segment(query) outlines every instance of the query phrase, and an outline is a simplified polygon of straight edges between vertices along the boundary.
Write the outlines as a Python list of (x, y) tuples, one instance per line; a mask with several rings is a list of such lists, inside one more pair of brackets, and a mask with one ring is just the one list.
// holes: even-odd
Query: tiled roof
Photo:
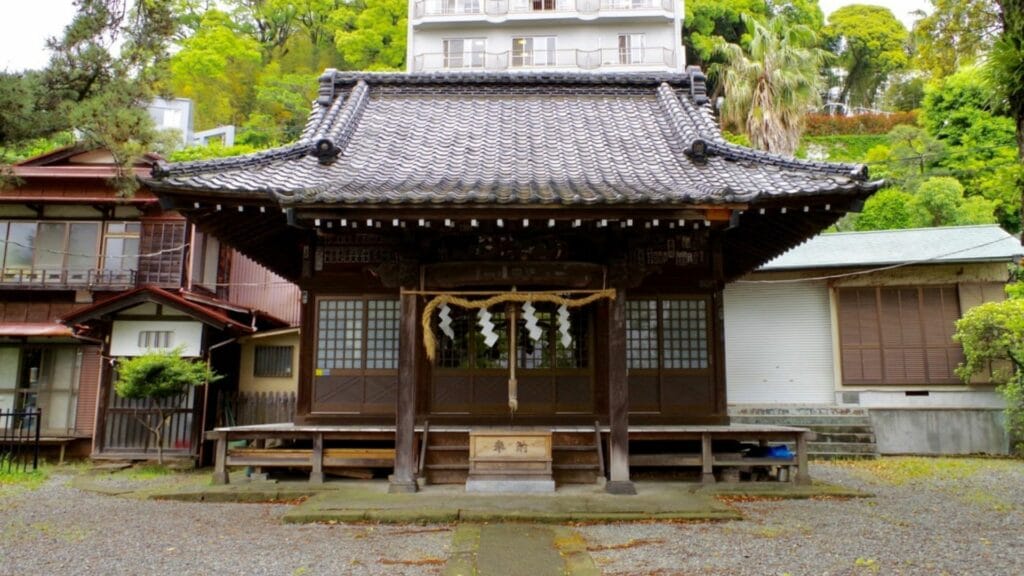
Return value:
[(997, 261), (1010, 262), (1021, 258), (1024, 254), (1020, 241), (995, 224), (986, 225), (822, 234), (791, 250), (762, 266), (761, 271), (834, 267), (880, 266), (907, 263), (951, 263)]
[(708, 104), (702, 75), (693, 69), (688, 74), (397, 74), (325, 72), (308, 124), (298, 142), (279, 148), (239, 157), (156, 166), (150, 184), (157, 190), (207, 193), (274, 200), (283, 205), (338, 204), (543, 204), (547, 205), (755, 203), (761, 198), (837, 194), (865, 195), (876, 188), (863, 166), (802, 161), (733, 146), (723, 139)]

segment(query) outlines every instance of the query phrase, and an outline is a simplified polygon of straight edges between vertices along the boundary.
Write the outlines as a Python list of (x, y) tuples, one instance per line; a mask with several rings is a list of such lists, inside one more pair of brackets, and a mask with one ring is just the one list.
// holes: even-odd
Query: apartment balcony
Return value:
[(481, 71), (589, 70), (621, 71), (675, 69), (677, 54), (669, 48), (657, 47), (654, 48), (618, 49), (614, 48), (587, 50), (571, 49), (539, 51), (518, 53), (513, 51), (497, 52), (464, 52), (456, 54), (436, 53), (419, 54), (414, 57), (413, 72), (456, 71), (476, 72)]
[(413, 7), (413, 27), (445, 26), (457, 22), (486, 24), (521, 23), (542, 20), (583, 20), (590, 21), (600, 19), (610, 21), (674, 20), (674, 4), (672, 0), (418, 0)]
[(4, 268), (0, 272), (0, 288), (7, 289), (70, 290), (125, 290), (136, 287), (137, 271), (131, 270), (81, 269), (77, 270), (59, 269)]

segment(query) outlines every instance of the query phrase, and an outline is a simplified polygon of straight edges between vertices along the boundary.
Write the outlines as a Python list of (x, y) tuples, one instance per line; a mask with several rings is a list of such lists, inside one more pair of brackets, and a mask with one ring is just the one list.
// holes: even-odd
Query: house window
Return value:
[(323, 299), (318, 304), (317, 339), (317, 356), (316, 367), (318, 371), (349, 370), (394, 370), (398, 368), (399, 324), (399, 302), (395, 300), (371, 299)]
[(217, 290), (219, 252), (220, 248), (219, 242), (216, 238), (195, 230), (192, 251), (192, 266), (191, 271), (193, 283), (213, 292)]
[[(88, 275), (80, 272), (94, 270), (98, 264), (99, 222), (66, 222), (52, 221), (34, 222), (13, 221), (0, 223), (0, 262), (3, 268), (4, 281), (33, 282), (88, 282)], [(72, 272), (65, 276), (64, 271)]]
[(254, 353), (254, 371), (253, 375), (256, 377), (291, 377), (293, 368), (293, 346), (256, 346)]
[(512, 67), (540, 66), (552, 66), (556, 64), (556, 36), (542, 36), (540, 37), (518, 37), (512, 39)]
[(442, 14), (479, 14), (481, 11), (480, 4), (480, 0), (443, 0), (442, 5)]
[(443, 40), (444, 68), (483, 68), (485, 63), (486, 38), (458, 38)]
[(140, 349), (167, 349), (172, 347), (174, 331), (147, 331), (139, 331), (137, 344)]
[(136, 222), (107, 222), (104, 238), (104, 257), (103, 270), (115, 273), (133, 271), (138, 269), (138, 259), (140, 235), (140, 224)]
[(557, 9), (557, 4), (556, 0), (531, 0), (531, 6), (533, 11), (548, 11)]
[(960, 316), (958, 292), (955, 286), (920, 286), (916, 287), (885, 287), (841, 288), (837, 289), (842, 376), (843, 385), (912, 385), (961, 383), (953, 371), (963, 358), (962, 348), (952, 340), (956, 321)]
[(701, 370), (710, 367), (709, 349), (708, 302), (703, 298), (685, 299), (659, 299), (631, 300), (626, 303), (627, 329), (626, 339), (627, 357), (627, 367), (631, 369)]
[[(80, 355), (75, 346), (0, 346), (0, 411), (10, 410), (23, 411), (42, 409), (42, 419), (40, 426), (44, 434), (67, 434), (74, 428), (77, 405), (77, 386), (81, 360)], [(4, 424), (0, 422), (0, 433)]]
[(642, 64), (644, 62), (645, 42), (645, 34), (641, 33), (626, 33), (618, 35), (619, 64), (626, 65)]

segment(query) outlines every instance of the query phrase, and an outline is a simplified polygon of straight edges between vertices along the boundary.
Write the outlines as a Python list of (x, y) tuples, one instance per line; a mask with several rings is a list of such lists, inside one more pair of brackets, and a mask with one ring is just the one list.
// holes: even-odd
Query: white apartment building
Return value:
[(682, 71), (685, 59), (681, 38), (682, 0), (410, 0), (407, 62), (409, 72), (474, 71)]

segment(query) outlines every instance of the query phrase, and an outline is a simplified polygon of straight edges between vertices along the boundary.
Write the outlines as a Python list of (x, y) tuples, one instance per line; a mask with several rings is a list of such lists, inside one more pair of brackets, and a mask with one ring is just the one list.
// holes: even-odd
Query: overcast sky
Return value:
[[(38, 69), (45, 66), (49, 58), (44, 45), (46, 38), (60, 35), (65, 25), (70, 22), (74, 12), (72, 0), (37, 0), (25, 1), (3, 0), (3, 17), (0, 21), (0, 70), (16, 71), (26, 69)], [(927, 0), (864, 0), (860, 3), (883, 5), (887, 7), (909, 27), (914, 19), (910, 12), (928, 7)], [(826, 15), (840, 6), (858, 2), (851, 0), (820, 0), (820, 4)]]

